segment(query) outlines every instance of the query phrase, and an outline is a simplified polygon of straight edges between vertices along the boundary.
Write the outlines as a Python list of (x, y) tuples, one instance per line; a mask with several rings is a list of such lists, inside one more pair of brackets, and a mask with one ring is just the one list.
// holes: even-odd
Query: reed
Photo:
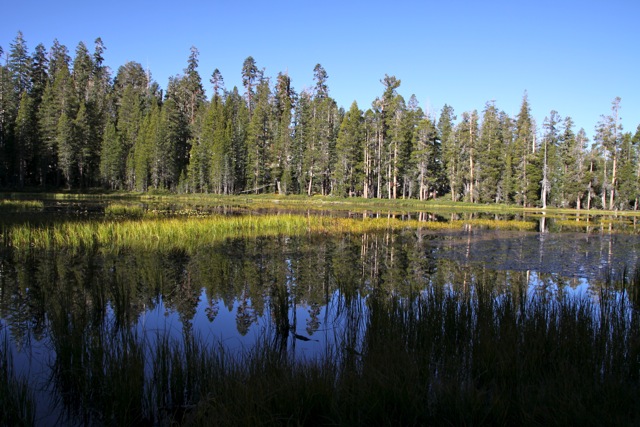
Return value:
[(131, 218), (140, 218), (144, 215), (144, 211), (142, 207), (138, 205), (125, 204), (119, 203), (112, 203), (105, 207), (105, 216), (108, 218), (120, 217)]
[(142, 220), (108, 220), (104, 221), (56, 223), (52, 225), (40, 225), (24, 224), (8, 227), (5, 231), (6, 238), (11, 246), (22, 249), (33, 247), (47, 249), (54, 247), (75, 249), (84, 248), (100, 248), (104, 250), (115, 250), (127, 247), (137, 249), (169, 249), (174, 248), (188, 250), (230, 238), (287, 235), (293, 236), (311, 233), (331, 234), (340, 233), (361, 233), (385, 230), (418, 229), (431, 230), (454, 230), (468, 227), (525, 230), (533, 230), (536, 226), (535, 222), (519, 221), (470, 219), (445, 222), (406, 220), (392, 217), (359, 219), (309, 215), (309, 216), (285, 214), (281, 215), (210, 216), (201, 218), (176, 218), (146, 217)]
[(23, 212), (36, 211), (41, 211), (44, 207), (44, 203), (39, 200), (0, 200), (0, 213)]

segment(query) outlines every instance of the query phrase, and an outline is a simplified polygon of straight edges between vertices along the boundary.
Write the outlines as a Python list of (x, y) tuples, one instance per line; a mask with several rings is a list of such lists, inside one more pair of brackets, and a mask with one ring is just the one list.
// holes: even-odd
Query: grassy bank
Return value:
[(603, 209), (580, 210), (561, 208), (551, 208), (543, 209), (536, 207), (524, 208), (516, 205), (489, 203), (485, 204), (462, 202), (454, 202), (444, 197), (422, 201), (415, 199), (367, 199), (356, 197), (351, 198), (324, 196), (262, 194), (220, 195), (214, 194), (178, 194), (166, 192), (150, 192), (146, 193), (128, 192), (105, 192), (97, 189), (91, 192), (81, 193), (76, 192), (60, 193), (34, 192), (10, 192), (0, 193), (1, 198), (15, 200), (35, 199), (64, 201), (101, 200), (115, 200), (174, 203), (189, 205), (195, 204), (204, 206), (223, 205), (253, 209), (284, 208), (299, 210), (338, 210), (388, 212), (396, 213), (425, 211), (449, 213), (462, 212), (475, 212), (508, 214), (537, 213), (545, 212), (550, 215), (588, 215), (640, 216), (640, 211), (601, 210)]

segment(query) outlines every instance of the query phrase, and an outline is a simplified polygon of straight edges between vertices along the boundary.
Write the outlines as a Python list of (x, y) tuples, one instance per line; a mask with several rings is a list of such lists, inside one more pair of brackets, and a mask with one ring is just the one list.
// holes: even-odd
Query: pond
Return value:
[[(127, 358), (136, 357), (142, 379), (137, 383), (142, 404), (135, 410), (148, 413), (143, 418), (152, 423), (161, 423), (164, 407), (194, 408), (197, 398), (186, 393), (168, 398), (160, 395), (170, 387), (159, 383), (158, 367), (165, 358), (183, 357), (187, 362), (195, 344), (239, 361), (254, 349), (266, 346), (297, 362), (316, 360), (340, 349), (362, 354), (371, 305), (367, 303), (375, 294), (406, 302), (434, 288), (461, 294), (488, 285), (493, 295), (534, 295), (541, 301), (558, 301), (568, 294), (596, 302), (602, 299), (602, 287), (614, 289), (619, 298), (627, 298), (615, 280), (635, 271), (640, 247), (640, 236), (599, 224), (592, 227), (563, 228), (562, 217), (555, 226), (551, 218), (541, 226), (539, 217), (530, 217), (537, 224), (532, 231), (469, 225), (454, 229), (404, 228), (357, 233), (278, 233), (274, 235), (233, 236), (186, 248), (179, 245), (146, 249), (124, 246), (107, 250), (96, 244), (76, 248), (21, 246), (11, 243), (12, 227), (24, 226), (25, 217), (32, 224), (103, 221), (104, 206), (93, 203), (84, 207), (75, 201), (73, 206), (47, 205), (43, 213), (7, 216), (3, 232), (5, 245), (0, 249), (0, 336), (4, 342), (3, 355), (15, 377), (24, 379), (36, 402), (35, 424), (109, 424), (113, 413), (123, 413), (105, 390), (123, 388), (129, 373), (117, 369)], [(199, 214), (246, 215), (246, 211), (220, 207)], [(417, 218), (446, 223), (451, 214), (413, 214)], [(179, 209), (144, 205), (144, 211), (165, 209), (173, 217)], [(633, 222), (625, 221), (622, 228), (635, 230)], [(400, 220), (411, 219), (411, 215), (400, 215)]]

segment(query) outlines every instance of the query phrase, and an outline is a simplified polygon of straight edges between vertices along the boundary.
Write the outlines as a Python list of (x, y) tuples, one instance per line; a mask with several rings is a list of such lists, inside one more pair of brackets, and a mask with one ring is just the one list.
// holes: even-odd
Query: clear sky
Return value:
[(199, 72), (206, 88), (214, 68), (221, 70), (227, 89), (241, 85), (240, 71), (245, 57), (253, 56), (259, 68), (274, 79), (278, 72), (288, 72), (296, 92), (313, 85), (313, 68), (318, 62), (327, 70), (330, 93), (345, 110), (355, 100), (363, 111), (384, 91), (380, 81), (387, 73), (402, 80), (398, 91), (407, 99), (414, 93), (425, 111), (437, 116), (445, 103), (453, 107), (457, 115), (475, 109), (481, 112), (487, 101), (494, 100), (498, 108), (515, 117), (526, 89), (538, 128), (552, 109), (575, 120), (576, 130), (583, 126), (590, 138), (601, 115), (609, 115), (612, 99), (621, 96), (621, 116), (625, 131), (635, 131), (640, 121), (640, 0), (575, 1), (571, 0), (538, 1), (502, 0), (376, 1), (322, 0), (169, 1), (113, 0), (109, 2), (20, 0), (4, 2), (1, 8), (0, 44), (7, 52), (18, 31), (22, 31), (31, 53), (39, 42), (49, 48), (55, 38), (68, 47), (72, 58), (78, 42), (83, 41), (92, 52), (94, 39), (101, 37), (106, 47), (105, 62), (115, 75), (118, 67), (131, 60), (149, 68), (153, 77), (164, 89), (170, 76), (183, 73), (192, 45), (200, 51)]

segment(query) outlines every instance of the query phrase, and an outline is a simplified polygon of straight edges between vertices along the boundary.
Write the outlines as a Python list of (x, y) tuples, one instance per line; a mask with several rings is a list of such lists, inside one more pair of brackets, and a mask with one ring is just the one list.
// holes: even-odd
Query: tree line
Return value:
[(365, 111), (354, 102), (346, 111), (329, 94), (328, 73), (319, 63), (313, 70), (314, 87), (297, 92), (286, 72), (269, 78), (251, 56), (241, 65), (242, 88), (227, 89), (219, 69), (214, 70), (209, 80), (212, 95), (207, 99), (198, 67), (199, 51), (192, 47), (182, 74), (171, 77), (164, 92), (140, 63), (130, 61), (119, 67), (114, 77), (104, 62), (105, 44), (97, 38), (92, 52), (80, 41), (72, 59), (67, 48), (56, 40), (48, 50), (40, 43), (31, 54), (20, 31), (5, 52), (0, 46), (0, 116), (0, 186), (4, 188), (83, 189), (101, 187), (111, 190), (192, 192), (227, 194), (275, 192), (282, 194), (312, 194), (372, 198), (416, 198), (422, 200), (438, 197), (475, 203), (508, 203), (520, 206), (625, 209), (637, 209), (640, 190), (640, 125), (635, 133), (624, 132), (620, 118), (620, 97), (613, 100), (610, 112), (596, 124), (594, 140), (590, 142), (583, 128), (576, 132), (572, 118), (551, 110), (540, 126), (532, 116), (526, 91), (518, 114), (513, 118), (489, 101), (481, 111), (466, 111), (458, 116), (448, 104), (433, 117), (422, 110), (413, 94), (407, 101), (398, 91), (402, 80), (386, 74), (381, 80), (383, 90)]

